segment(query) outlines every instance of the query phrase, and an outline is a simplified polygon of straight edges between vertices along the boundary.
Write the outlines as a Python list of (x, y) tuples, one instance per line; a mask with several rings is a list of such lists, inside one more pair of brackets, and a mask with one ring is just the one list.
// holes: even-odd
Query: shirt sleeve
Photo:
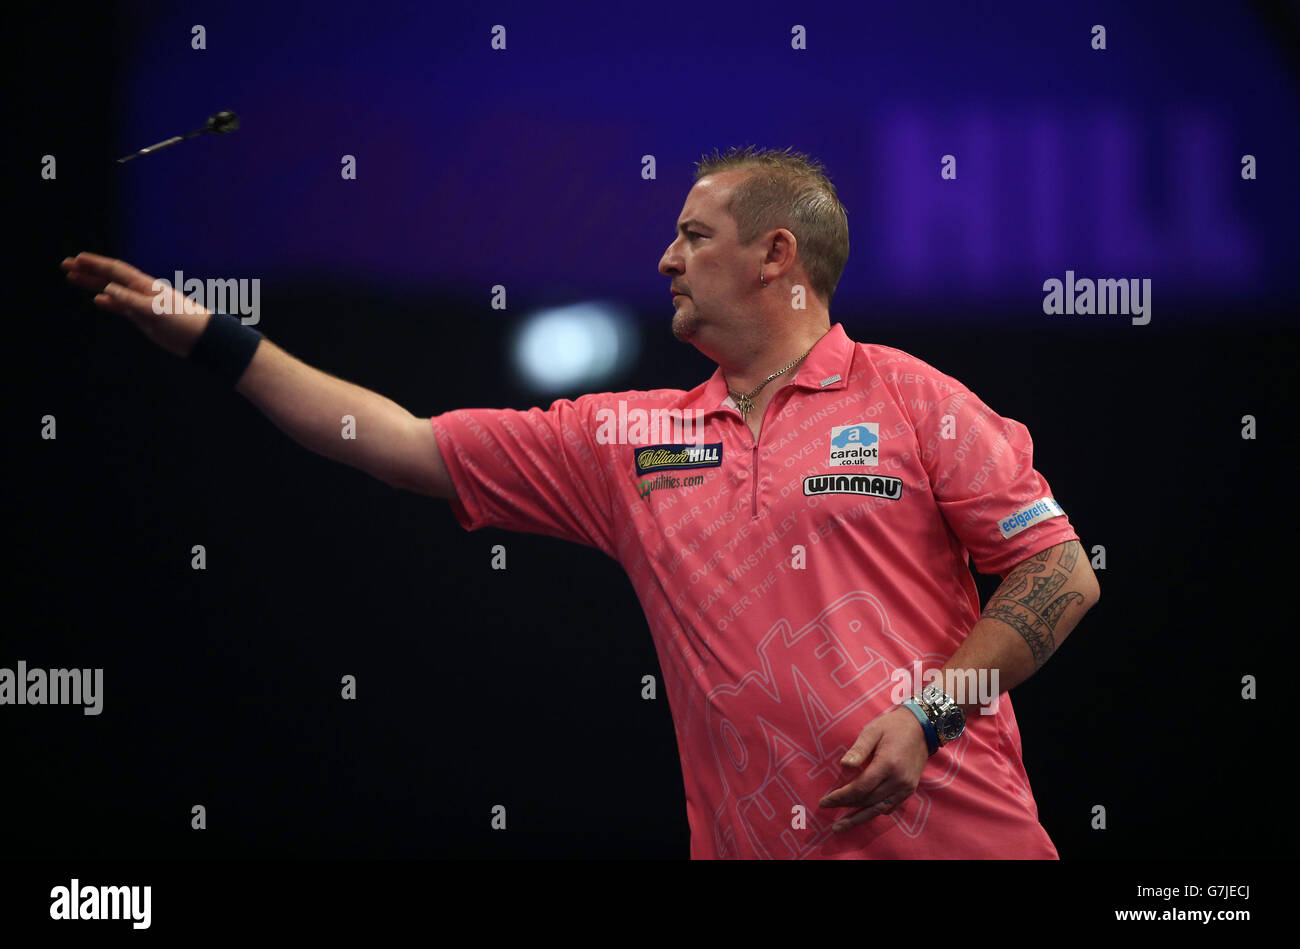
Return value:
[(1001, 417), (968, 389), (943, 398), (923, 419), (916, 430), (923, 464), (942, 515), (970, 553), (977, 570), (982, 574), (1005, 576), (1017, 564), (1038, 552), (1066, 541), (1079, 539), (1046, 479), (1033, 466), (1033, 442), (1025, 425), (1013, 419)]
[(612, 497), (605, 463), (609, 456), (596, 445), (591, 422), (594, 396), (583, 396), (576, 400), (556, 400), (548, 410), (476, 409), (457, 410), (433, 416), (430, 420), (441, 454), (458, 496), (451, 501), (452, 511), (463, 528), (472, 531), (491, 526), (556, 537), (597, 548), (614, 558)]

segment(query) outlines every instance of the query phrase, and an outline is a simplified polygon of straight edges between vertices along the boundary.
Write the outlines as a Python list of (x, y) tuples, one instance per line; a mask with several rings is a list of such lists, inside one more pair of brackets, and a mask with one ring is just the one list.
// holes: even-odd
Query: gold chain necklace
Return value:
[(785, 367), (773, 373), (748, 394), (744, 395), (738, 393), (728, 387), (728, 392), (735, 402), (743, 418), (747, 420), (747, 416), (753, 405), (753, 397), (765, 386), (776, 377), (788, 371), (808, 356), (812, 348)]

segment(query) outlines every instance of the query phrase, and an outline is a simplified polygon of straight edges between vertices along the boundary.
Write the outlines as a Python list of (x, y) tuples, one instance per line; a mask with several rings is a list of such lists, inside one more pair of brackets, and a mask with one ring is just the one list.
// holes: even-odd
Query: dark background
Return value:
[[(429, 219), (427, 194), (399, 259), (375, 253), (419, 183), (363, 158), (358, 185), (376, 190), (323, 238), (320, 221), (302, 221), (298, 170), (260, 159), (258, 135), (279, 120), (265, 76), (229, 64), (253, 40), (279, 51), (277, 96), (321, 108), (311, 85), (291, 87), (302, 65), (394, 93), (415, 81), (381, 45), (336, 60), (250, 13), (227, 30), (220, 49), (187, 66), (188, 45), (157, 24), (207, 22), (203, 11), (139, 3), (76, 16), (48, 13), (23, 28), (20, 133), (12, 152), (26, 211), (11, 221), (6, 571), (0, 666), (104, 667), (104, 714), (85, 717), (78, 707), (0, 707), (6, 856), (515, 856), (682, 858), (688, 855), (683, 789), (667, 700), (640, 700), (641, 676), (660, 674), (649, 630), (619, 565), (590, 548), (492, 530), (468, 534), (443, 502), (397, 491), (309, 454), (225, 386), (151, 347), (128, 325), (64, 283), (59, 261), (81, 249), (122, 257), (146, 270), (264, 276), (260, 330), (308, 363), (375, 390), (427, 416), (453, 407), (526, 407), (566, 393), (539, 396), (519, 385), (502, 343), (530, 308), (584, 294), (586, 279), (637, 307), (641, 355), (604, 389), (692, 388), (714, 367), (671, 337), (667, 281), (653, 270), (689, 188), (691, 160), (715, 146), (754, 142), (809, 151), (825, 160), (845, 199), (855, 245), (832, 315), (853, 339), (898, 346), (963, 382), (1034, 435), (1035, 459), (1087, 548), (1107, 549), (1101, 599), (1056, 656), (1013, 695), (1041, 819), (1064, 857), (1279, 856), (1294, 849), (1282, 773), (1290, 744), (1284, 705), (1293, 685), (1296, 22), (1288, 7), (1228, 6), (1177, 19), (1177, 7), (1125, 11), (1119, 4), (1018, 20), (1012, 11), (963, 48), (970, 27), (956, 15), (934, 21), (931, 35), (896, 30), (863, 48), (914, 65), (872, 96), (944, 116), (960, 99), (994, 117), (1014, 114), (1024, 85), (1010, 79), (997, 97), (973, 88), (979, 63), (1014, 61), (1054, 30), (1083, 50), (1039, 87), (1027, 91), (1039, 112), (1071, 114), (1090, 102), (1121, 110), (1139, 100), (1160, 116), (1206, 108), (1219, 129), (1228, 214), (1243, 237), (1210, 268), (1217, 246), (1213, 221), (1171, 244), (1164, 201), (1179, 157), (1144, 151), (1132, 198), (1166, 226), (1129, 256), (1062, 257), (1022, 280), (1018, 245), (999, 245), (984, 264), (956, 272), (918, 251), (913, 264), (944, 277), (914, 282), (879, 279), (887, 252), (872, 225), (871, 170), (886, 166), (892, 140), (873, 138), (841, 98), (840, 124), (807, 139), (783, 118), (811, 93), (792, 75), (768, 108), (772, 126), (730, 113), (715, 131), (704, 120), (710, 30), (686, 32), (706, 66), (647, 78), (662, 109), (642, 140), (616, 152), (623, 181), (639, 181), (640, 156), (660, 154), (658, 181), (630, 216), (606, 189), (581, 224), (631, 241), (555, 236), (532, 218), (506, 226), (513, 204), (483, 205), (496, 230), (477, 232), (470, 248), (452, 220)], [(483, 137), (436, 141), (447, 160), (487, 175), (474, 186), (490, 202), (494, 180), (509, 194), (548, 190), (530, 161), (546, 149), (572, 149), (545, 174), (567, 176), (564, 193), (584, 194), (588, 156), (562, 129), (512, 152)], [(1153, 318), (1043, 316), (1041, 281), (1071, 268), (1083, 276), (1154, 276)], [(117, 167), (111, 159), (230, 110), (272, 116), (231, 136), (205, 138)], [(354, 142), (276, 133), (279, 147), (337, 176), (337, 155), (375, 142), (373, 129)], [(488, 30), (507, 13), (456, 14), (427, 42), (486, 48)], [(1106, 55), (1137, 79), (1087, 73), (1087, 26), (1114, 23)], [(555, 96), (595, 137), (604, 120), (628, 132), (606, 103)], [(619, 31), (587, 20), (589, 61), (617, 64)], [(727, 81), (786, 53), (789, 21), (771, 47), (742, 59), (729, 47)], [(1064, 227), (1071, 235), (1099, 227), (1075, 195)], [(870, 160), (839, 168), (827, 156), (873, 141)], [(980, 202), (953, 208), (952, 231), (980, 226)], [(1207, 71), (1239, 71), (1211, 95), (1196, 87)], [(488, 307), (488, 286), (511, 285), (512, 310)], [(492, 257), (458, 283), (451, 272), (463, 257)], [(1260, 178), (1239, 180), (1239, 154), (1257, 155)], [(571, 56), (549, 80), (579, 89)], [(489, 829), (490, 807), (507, 806), (510, 832)], [(339, 700), (340, 676), (358, 677), (358, 701)], [(57, 181), (38, 178), (40, 155), (58, 157)], [(490, 547), (504, 542), (509, 570), (490, 570)], [(1240, 699), (1242, 675), (1259, 678), (1259, 701)], [(208, 808), (208, 830), (189, 830), (191, 805)], [(39, 439), (41, 416), (57, 416), (58, 440)], [(267, 231), (303, 236), (272, 254)], [(205, 544), (209, 567), (192, 571), (189, 548)], [(1107, 807), (1108, 830), (1090, 829), (1091, 807)], [(1258, 439), (1240, 439), (1242, 415), (1258, 419)], [(499, 88), (545, 89), (546, 73)], [(429, 104), (457, 102), (457, 89), (429, 93)], [(365, 109), (344, 109), (337, 123), (365, 122)], [(388, 215), (369, 216), (369, 201), (385, 194)], [(633, 283), (607, 271), (605, 257), (619, 260)]]

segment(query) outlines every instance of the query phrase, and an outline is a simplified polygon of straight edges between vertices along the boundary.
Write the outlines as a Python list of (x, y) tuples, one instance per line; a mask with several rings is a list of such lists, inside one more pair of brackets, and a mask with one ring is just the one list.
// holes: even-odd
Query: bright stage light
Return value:
[(637, 337), (628, 314), (616, 305), (600, 302), (585, 302), (541, 311), (527, 317), (514, 342), (514, 361), (525, 383), (534, 390), (551, 393), (594, 391), (635, 360)]

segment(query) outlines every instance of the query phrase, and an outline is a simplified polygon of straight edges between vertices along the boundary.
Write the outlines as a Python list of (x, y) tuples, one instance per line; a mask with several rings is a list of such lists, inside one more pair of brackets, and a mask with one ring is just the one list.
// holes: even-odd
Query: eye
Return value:
[(692, 239), (696, 237), (701, 237), (703, 235), (693, 231), (688, 231), (686, 232), (688, 239)]

